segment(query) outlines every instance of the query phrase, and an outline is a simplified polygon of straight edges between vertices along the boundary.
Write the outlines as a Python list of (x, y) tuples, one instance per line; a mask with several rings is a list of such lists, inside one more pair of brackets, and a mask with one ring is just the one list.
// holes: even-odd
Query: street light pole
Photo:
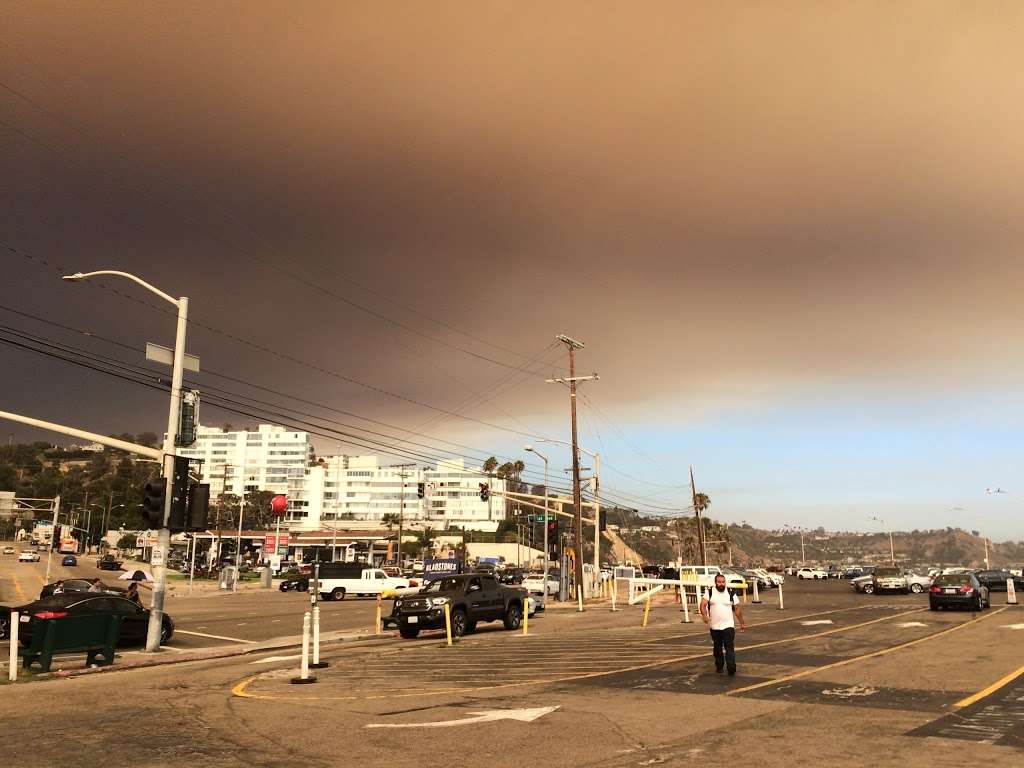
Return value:
[(543, 543), (544, 552), (543, 555), (543, 577), (542, 606), (546, 606), (548, 591), (549, 553), (548, 530), (548, 525), (550, 518), (550, 514), (548, 496), (549, 492), (548, 487), (548, 482), (549, 462), (548, 458), (537, 451), (531, 445), (527, 445), (524, 449), (535, 454), (544, 461), (544, 510)]
[(133, 281), (176, 307), (177, 319), (172, 368), (172, 376), (167, 425), (163, 446), (163, 473), (166, 485), (163, 524), (158, 531), (156, 546), (152, 550), (150, 563), (154, 580), (151, 609), (146, 640), (146, 652), (155, 652), (159, 650), (163, 620), (166, 585), (166, 559), (170, 546), (170, 534), (169, 525), (172, 502), (172, 480), (174, 471), (175, 445), (179, 420), (189, 301), (187, 297), (174, 298), (134, 275), (117, 270), (100, 270), (94, 272), (66, 275), (63, 279), (71, 281), (82, 281), (94, 276), (119, 276)]

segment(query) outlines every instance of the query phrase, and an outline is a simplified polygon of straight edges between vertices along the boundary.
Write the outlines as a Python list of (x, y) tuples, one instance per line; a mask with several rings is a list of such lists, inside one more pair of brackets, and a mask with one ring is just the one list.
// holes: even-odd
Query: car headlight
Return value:
[(431, 605), (437, 607), (442, 606), (449, 602), (449, 599), (445, 597), (439, 597), (430, 599)]
[(396, 608), (400, 608), (402, 605), (402, 601), (400, 600), (396, 600), (395, 602), (395, 606)]

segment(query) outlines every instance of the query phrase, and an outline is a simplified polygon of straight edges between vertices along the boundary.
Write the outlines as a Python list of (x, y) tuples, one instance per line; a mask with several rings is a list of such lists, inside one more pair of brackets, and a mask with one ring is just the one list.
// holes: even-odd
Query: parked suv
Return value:
[(799, 580), (814, 579), (828, 579), (828, 572), (820, 568), (802, 567), (796, 571), (796, 575)]
[(897, 567), (877, 567), (872, 576), (873, 591), (877, 593), (885, 591), (899, 591), (906, 592), (908, 589), (906, 576), (904, 574), (903, 570)]
[(415, 594), (396, 598), (391, 618), (397, 623), (402, 638), (413, 639), (424, 629), (445, 629), (445, 604), (449, 609), (452, 635), (456, 637), (472, 632), (479, 622), (502, 621), (506, 629), (515, 630), (520, 626), (527, 599), (527, 591), (521, 588), (500, 585), (492, 575), (479, 573), (443, 577), (435, 580)]

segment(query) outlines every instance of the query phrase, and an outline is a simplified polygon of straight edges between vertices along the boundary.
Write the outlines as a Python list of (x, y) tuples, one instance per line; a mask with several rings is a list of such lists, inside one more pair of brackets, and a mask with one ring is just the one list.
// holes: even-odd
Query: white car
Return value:
[[(544, 591), (544, 578), (543, 574), (533, 574), (524, 578), (520, 586), (531, 594), (536, 594), (541, 595)], [(549, 597), (558, 594), (560, 587), (559, 579), (555, 578), (549, 573), (547, 581), (547, 593)]]
[(785, 577), (780, 573), (770, 572), (762, 568), (756, 568), (752, 571), (759, 576), (768, 584), (772, 587), (777, 587), (784, 583)]
[(819, 568), (805, 567), (801, 567), (796, 574), (797, 578), (801, 580), (810, 579), (828, 579), (828, 573), (824, 570)]
[(10, 546), (6, 546), (3, 550), (3, 554), (6, 555), (11, 555), (15, 554), (15, 550), (14, 547)]
[(37, 551), (23, 550), (19, 553), (18, 562), (40, 562), (40, 556)]

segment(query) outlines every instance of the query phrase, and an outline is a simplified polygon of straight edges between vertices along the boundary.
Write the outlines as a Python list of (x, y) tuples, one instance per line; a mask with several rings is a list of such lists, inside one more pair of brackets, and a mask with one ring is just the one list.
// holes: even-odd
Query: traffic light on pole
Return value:
[(167, 489), (167, 478), (159, 477), (146, 483), (143, 489), (143, 497), (142, 508), (143, 516), (150, 528), (162, 528), (163, 524), (165, 500)]
[(419, 499), (423, 499), (425, 495), (425, 482), (420, 482), (417, 486), (417, 495)]
[(485, 483), (479, 483), (480, 491), (480, 501), (487, 501), (490, 495), (489, 484)]
[(174, 467), (171, 486), (171, 509), (168, 527), (172, 532), (180, 532), (186, 530), (189, 482), (188, 470), (190, 465), (187, 457), (175, 456), (174, 461)]
[(192, 483), (189, 489), (187, 508), (187, 531), (205, 531), (208, 526), (208, 515), (210, 491), (210, 484), (200, 483)]

